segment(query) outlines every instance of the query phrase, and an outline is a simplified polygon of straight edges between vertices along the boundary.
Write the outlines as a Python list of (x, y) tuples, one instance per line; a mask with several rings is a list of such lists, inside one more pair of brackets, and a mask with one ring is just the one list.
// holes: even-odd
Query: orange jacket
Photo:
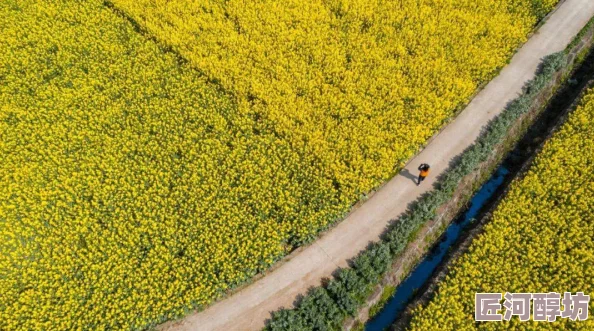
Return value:
[(422, 177), (427, 177), (429, 174), (429, 169), (425, 170), (421, 170), (420, 175)]

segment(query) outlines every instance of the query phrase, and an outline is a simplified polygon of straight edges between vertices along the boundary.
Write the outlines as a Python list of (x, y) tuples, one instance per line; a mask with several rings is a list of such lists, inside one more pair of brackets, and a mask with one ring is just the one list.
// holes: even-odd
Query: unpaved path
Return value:
[[(258, 330), (262, 328), (266, 319), (270, 318), (270, 313), (282, 307), (291, 307), (297, 296), (306, 292), (309, 287), (319, 285), (322, 278), (331, 276), (338, 266), (347, 266), (347, 260), (355, 256), (371, 242), (377, 241), (389, 222), (404, 212), (408, 204), (430, 189), (434, 180), (448, 165), (451, 160), (474, 142), (484, 125), (503, 110), (507, 103), (518, 96), (524, 83), (533, 77), (542, 57), (563, 50), (594, 14), (594, 0), (567, 0), (551, 15), (547, 21), (517, 53), (507, 67), (477, 95), (464, 111), (430, 142), (423, 151), (413, 158), (403, 171), (388, 182), (372, 197), (326, 234), (274, 270), (237, 293), (211, 306), (204, 311), (192, 314), (180, 321), (167, 323), (161, 326), (161, 330), (219, 330), (223, 331), (238, 330)], [(417, 174), (416, 168), (421, 163), (432, 164), (432, 174), (419, 188), (413, 183), (411, 177)]]

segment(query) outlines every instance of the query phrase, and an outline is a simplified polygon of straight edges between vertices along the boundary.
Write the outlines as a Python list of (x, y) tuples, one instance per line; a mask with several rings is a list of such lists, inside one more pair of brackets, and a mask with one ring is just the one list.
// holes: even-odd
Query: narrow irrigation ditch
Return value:
[(474, 237), (481, 232), (483, 226), (489, 219), (492, 211), (507, 192), (509, 185), (516, 177), (521, 176), (531, 163), (534, 157), (554, 131), (563, 123), (583, 92), (592, 85), (594, 78), (594, 53), (591, 49), (588, 53), (583, 51), (575, 56), (585, 57), (576, 61), (582, 63), (572, 73), (543, 110), (516, 145), (506, 156), (496, 170), (471, 199), (466, 209), (448, 225), (444, 232), (424, 257), (401, 283), (379, 311), (365, 324), (364, 329), (368, 331), (377, 331), (384, 330), (392, 326), (394, 330), (405, 330), (411, 317), (411, 309), (420, 304), (426, 304), (432, 296), (439, 282), (445, 277), (448, 267), (454, 259), (465, 251)]
[(393, 295), (378, 314), (373, 317), (365, 326), (365, 330), (370, 331), (381, 331), (390, 326), (401, 311), (405, 308), (408, 301), (415, 293), (416, 289), (420, 288), (428, 281), (435, 270), (440, 265), (449, 249), (451, 248), (460, 236), (462, 232), (477, 216), (481, 210), (494, 196), (510, 172), (505, 166), (500, 166), (496, 172), (481, 188), (473, 198), (470, 203), (470, 208), (449, 225), (445, 233), (437, 244), (432, 248), (430, 252), (398, 287)]

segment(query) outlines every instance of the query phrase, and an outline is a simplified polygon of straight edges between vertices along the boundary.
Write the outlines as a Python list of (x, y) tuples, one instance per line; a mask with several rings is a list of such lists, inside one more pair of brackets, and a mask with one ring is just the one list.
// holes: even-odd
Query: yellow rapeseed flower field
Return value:
[[(592, 89), (562, 127), (543, 148), (524, 178), (514, 182), (509, 193), (497, 208), (492, 221), (485, 226), (485, 232), (474, 240), (468, 252), (457, 260), (444, 281), (440, 285), (436, 295), (427, 306), (416, 311), (411, 322), (411, 330), (564, 330), (594, 330), (594, 322), (591, 318), (586, 321), (572, 321), (566, 318), (558, 318), (556, 322), (520, 322), (516, 316), (509, 322), (486, 322), (474, 324), (474, 292), (504, 293), (509, 292), (539, 293), (558, 292), (583, 292), (592, 296), (594, 291), (594, 89)], [(590, 314), (594, 306), (594, 300), (590, 300)]]
[(253, 134), (258, 125), (236, 111), (234, 103), (185, 66), (134, 31), (129, 22), (116, 16), (99, 1), (0, 1), (0, 194), (0, 329), (40, 330), (105, 328), (124, 329), (140, 327), (149, 322), (183, 313), (186, 307), (210, 302), (228, 288), (269, 265), (282, 254), (292, 218), (312, 227), (322, 211), (292, 212), (302, 196), (314, 201), (308, 190), (323, 197), (314, 176), (301, 170), (298, 155), (283, 141), (270, 134)]
[[(155, 43), (103, 0), (0, 0), (0, 330), (136, 329), (184, 314), (189, 308), (207, 305), (229, 289), (268, 267), (291, 248), (309, 240), (343, 214), (357, 198), (389, 177), (485, 79), (503, 65), (540, 16), (557, 1), (523, 0), (438, 1), (340, 2), (233, 3), (154, 2), (154, 8), (146, 1), (114, 3), (158, 38)], [(180, 55), (167, 51), (168, 44)]]
[(266, 120), (277, 134), (307, 155), (314, 155), (325, 176), (334, 182), (341, 200), (350, 203), (361, 194), (380, 184), (404, 164), (459, 106), (464, 105), (480, 83), (490, 79), (504, 65), (520, 42), (524, 41), (540, 15), (551, 10), (558, 0), (307, 0), (264, 1), (212, 0), (110, 0), (164, 44), (171, 46), (208, 77), (236, 95), (240, 111)]

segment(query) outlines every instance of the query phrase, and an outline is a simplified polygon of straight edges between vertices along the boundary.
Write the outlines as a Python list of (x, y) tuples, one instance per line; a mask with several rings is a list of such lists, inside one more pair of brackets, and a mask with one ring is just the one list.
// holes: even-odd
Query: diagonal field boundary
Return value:
[[(544, 56), (563, 50), (594, 14), (594, 0), (566, 0), (518, 51), (507, 66), (475, 97), (463, 111), (434, 138), (418, 155), (414, 157), (400, 173), (389, 181), (369, 199), (333, 228), (309, 246), (300, 251), (271, 272), (233, 295), (214, 304), (203, 311), (191, 314), (179, 321), (165, 323), (158, 328), (162, 330), (239, 331), (260, 330), (272, 312), (282, 307), (291, 308), (298, 295), (306, 293), (308, 288), (320, 285), (323, 278), (330, 278), (337, 266), (346, 267), (347, 261), (366, 248), (369, 243), (379, 241), (381, 235), (391, 221), (405, 212), (409, 204), (431, 189), (436, 177), (443, 173), (453, 159), (474, 143), (484, 126), (501, 112), (507, 104), (520, 94), (525, 83), (533, 78), (539, 64)], [(432, 174), (419, 188), (414, 184), (410, 174), (416, 174), (419, 163), (428, 163), (432, 165)]]

